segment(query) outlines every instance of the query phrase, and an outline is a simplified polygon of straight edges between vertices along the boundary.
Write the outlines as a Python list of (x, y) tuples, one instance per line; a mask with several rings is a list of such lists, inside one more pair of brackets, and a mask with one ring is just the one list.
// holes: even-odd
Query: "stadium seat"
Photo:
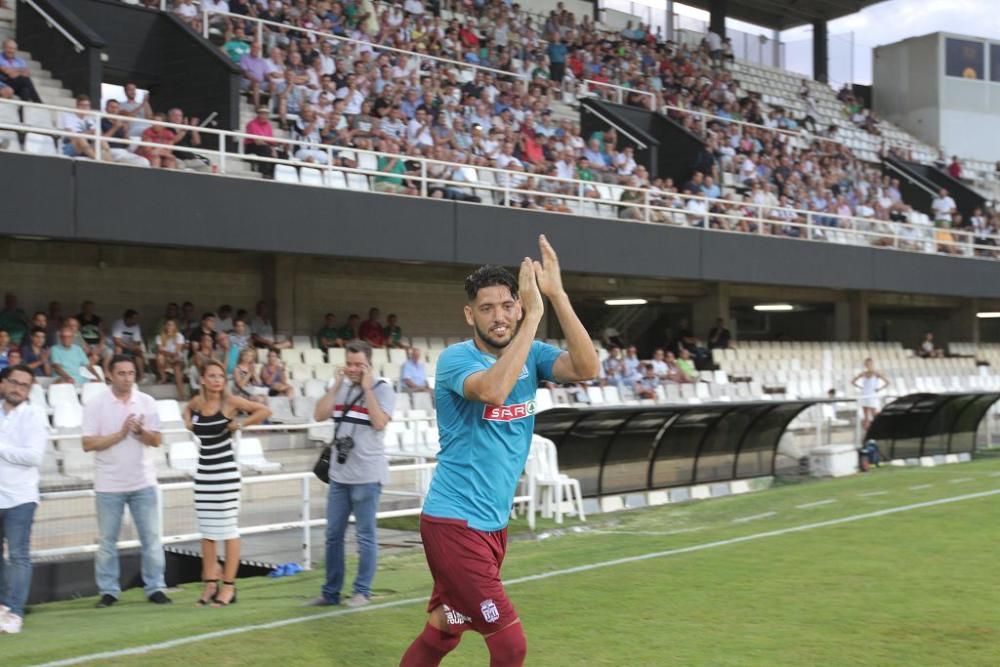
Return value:
[(46, 156), (58, 156), (59, 154), (52, 136), (30, 132), (26, 134), (24, 149), (28, 153)]
[(315, 379), (310, 379), (306, 381), (303, 391), (304, 396), (319, 399), (326, 393), (326, 381)]
[(324, 175), (320, 169), (304, 167), (300, 169), (300, 184), (320, 187), (324, 186)]
[(109, 391), (108, 387), (102, 383), (89, 382), (82, 385), (81, 388), (81, 404), (86, 405), (95, 398)]
[(292, 166), (284, 164), (275, 164), (274, 180), (278, 182), (291, 183), (299, 184), (299, 176), (297, 170)]
[(322, 363), (311, 366), (311, 368), (313, 375), (316, 379), (327, 381), (334, 379), (336, 372), (336, 367), (329, 364)]
[(557, 524), (563, 523), (563, 503), (568, 502), (580, 519), (585, 521), (581, 487), (579, 481), (559, 472), (556, 447), (552, 441), (536, 435), (532, 438), (532, 450), (537, 449), (534, 470), (534, 479), (535, 487), (541, 496), (542, 516), (546, 518), (552, 517), (553, 513)]
[(339, 189), (347, 189), (348, 187), (346, 176), (344, 172), (339, 170), (331, 170), (326, 172), (326, 183), (328, 187)]
[(363, 174), (349, 173), (347, 176), (347, 184), (349, 189), (357, 191), (367, 192), (371, 190), (370, 184), (367, 176)]
[(414, 410), (423, 410), (430, 414), (434, 412), (433, 399), (431, 392), (415, 392), (411, 394), (411, 403)]
[(284, 396), (273, 396), (268, 399), (268, 406), (272, 413), (270, 419), (276, 422), (283, 423), (301, 423), (303, 420), (297, 417), (293, 411), (291, 399)]
[(327, 351), (327, 355), (328, 363), (335, 366), (342, 366), (346, 364), (346, 352), (344, 348), (329, 348)]
[(59, 383), (50, 386), (48, 392), (48, 404), (54, 408), (60, 404), (72, 404), (79, 405), (79, 399), (76, 386), (68, 383)]
[(260, 439), (255, 437), (243, 437), (238, 433), (235, 444), (237, 451), (237, 461), (241, 467), (248, 468), (260, 473), (271, 472), (275, 472), (281, 469), (281, 464), (267, 460), (264, 454)]
[(322, 350), (314, 348), (302, 350), (302, 359), (304, 364), (313, 365), (320, 365), (325, 363), (324, 355)]
[(313, 422), (316, 399), (312, 397), (302, 396), (296, 396), (292, 401), (292, 413), (298, 418), (308, 422)]
[(176, 471), (187, 474), (192, 475), (196, 472), (198, 459), (198, 454), (197, 445), (190, 439), (170, 443), (169, 448), (168, 459), (170, 468)]
[[(17, 134), (12, 131), (2, 130), (4, 131), (0, 131), (0, 150), (11, 152), (21, 152), (21, 146)], [(4, 109), (13, 108), (6, 105), (0, 105), (0, 110)], [(0, 122), (4, 122), (2, 119)]]

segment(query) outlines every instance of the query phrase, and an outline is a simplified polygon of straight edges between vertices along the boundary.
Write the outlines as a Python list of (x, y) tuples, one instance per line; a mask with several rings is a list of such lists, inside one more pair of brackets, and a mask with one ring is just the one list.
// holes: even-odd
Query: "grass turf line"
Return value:
[[(981, 539), (983, 513), (997, 515), (996, 498), (918, 510), (910, 513), (661, 560), (636, 563), (511, 587), (511, 595), (526, 625), (533, 664), (626, 664), (656, 664), (655, 655), (671, 657), (673, 664), (786, 664), (770, 643), (754, 640), (759, 633), (784, 636), (783, 645), (793, 641), (778, 619), (786, 619), (812, 642), (826, 645), (801, 618), (789, 618), (785, 606), (805, 606), (813, 617), (825, 619), (828, 606), (844, 611), (824, 631), (846, 643), (871, 644), (843, 630), (858, 628), (855, 616), (878, 605), (844, 605), (859, 590), (882, 591), (888, 601), (900, 582), (919, 581), (913, 605), (936, 608), (942, 592), (929, 585), (940, 580), (977, 592), (988, 569), (970, 566), (970, 555), (989, 553)], [(994, 488), (997, 464), (984, 462), (929, 470), (884, 470), (869, 476), (781, 488), (752, 495), (592, 518), (609, 530), (670, 529), (698, 524), (703, 530), (669, 536), (570, 534), (543, 542), (513, 542), (504, 575), (507, 579), (658, 550), (687, 546), (804, 523), (803, 511), (792, 508), (817, 499), (836, 497), (843, 502), (809, 509), (806, 521), (819, 521), (944, 497), (950, 489), (910, 491), (914, 482), (972, 476), (962, 493)], [(91, 610), (92, 600), (40, 606), (29, 618), (23, 636), (3, 638), (4, 664), (16, 665), (152, 642), (223, 628), (304, 615), (297, 602), (316, 593), (320, 582), (318, 572), (293, 581), (248, 580), (241, 586), (241, 604), (225, 610), (198, 610), (188, 607), (198, 593), (194, 585), (176, 596), (179, 604), (165, 611), (139, 601), (142, 594), (127, 593), (123, 604), (106, 611)], [(119, 665), (234, 664), (393, 664), (423, 623), (422, 603), (231, 637), (137, 657), (94, 663)], [(430, 582), (421, 556), (411, 555), (383, 559), (376, 582), (385, 600), (427, 596)], [(693, 617), (720, 618), (740, 626), (739, 609), (748, 615), (740, 641), (730, 647), (739, 660), (728, 662), (691, 637), (690, 617), (679, 617), (678, 599), (692, 598)], [(449, 664), (485, 664), (479, 637), (468, 635)], [(959, 641), (954, 663), (941, 654), (934, 664), (977, 664), (976, 641)], [(754, 599), (787, 589), (795, 590), (796, 605), (778, 595), (763, 618)], [(642, 646), (664, 633), (687, 650), (666, 651), (666, 646), (655, 640), (648, 654)], [(731, 519), (774, 510), (778, 513), (747, 525), (733, 525)], [(962, 606), (943, 609), (942, 628), (959, 622)], [(995, 641), (997, 635), (983, 630), (1000, 624), (976, 624), (969, 636)], [(872, 662), (831, 662), (826, 664), (898, 664), (889, 651)], [(604, 619), (607, 632), (585, 622), (592, 617)], [(858, 498), (857, 493), (885, 489), (886, 495)], [(815, 577), (838, 586), (812, 588)], [(632, 618), (629, 628), (617, 627), (619, 616)], [(938, 516), (942, 526), (922, 527)], [(911, 655), (935, 655), (924, 647)], [(935, 538), (920, 541), (925, 530)], [(589, 629), (577, 637), (579, 624)], [(991, 618), (984, 608), (978, 617)]]

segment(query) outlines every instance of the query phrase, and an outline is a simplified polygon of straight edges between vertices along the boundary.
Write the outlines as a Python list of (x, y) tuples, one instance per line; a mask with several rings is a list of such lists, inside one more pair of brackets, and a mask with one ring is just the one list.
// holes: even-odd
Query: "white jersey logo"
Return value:
[(519, 380), (521, 380), (528, 379), (530, 375), (529, 372), (527, 365), (524, 365), (519, 375)]
[(485, 621), (489, 623), (494, 623), (498, 621), (500, 617), (499, 612), (493, 600), (488, 598), (481, 603), (480, 608)]

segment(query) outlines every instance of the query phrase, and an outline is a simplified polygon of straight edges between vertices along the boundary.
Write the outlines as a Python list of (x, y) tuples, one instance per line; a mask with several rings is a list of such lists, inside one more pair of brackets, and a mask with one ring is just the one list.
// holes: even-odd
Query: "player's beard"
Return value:
[(515, 322), (513, 325), (509, 326), (510, 334), (506, 340), (501, 341), (490, 335), (488, 330), (484, 331), (477, 323), (475, 329), (479, 338), (489, 346), (495, 349), (502, 349), (509, 345), (519, 329), (520, 322)]

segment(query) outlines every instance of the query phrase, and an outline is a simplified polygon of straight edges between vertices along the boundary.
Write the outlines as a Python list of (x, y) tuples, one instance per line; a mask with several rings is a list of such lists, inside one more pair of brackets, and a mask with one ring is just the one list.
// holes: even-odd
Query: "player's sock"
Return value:
[(526, 640), (521, 622), (515, 622), (485, 639), (490, 655), (490, 667), (521, 667), (524, 663), (527, 650)]
[(437, 667), (443, 658), (459, 644), (461, 635), (447, 633), (427, 624), (422, 632), (409, 647), (401, 660), (400, 667)]

